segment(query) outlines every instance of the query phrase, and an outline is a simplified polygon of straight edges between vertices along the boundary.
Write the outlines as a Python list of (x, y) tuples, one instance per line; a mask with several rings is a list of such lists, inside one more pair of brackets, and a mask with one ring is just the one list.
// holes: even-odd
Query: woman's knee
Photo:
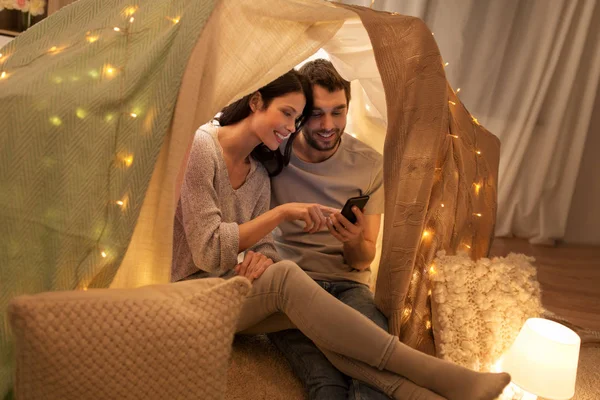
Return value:
[(295, 274), (300, 273), (304, 273), (297, 264), (292, 261), (288, 260), (283, 260), (269, 266), (263, 275), (269, 275), (274, 278), (279, 277), (283, 278)]

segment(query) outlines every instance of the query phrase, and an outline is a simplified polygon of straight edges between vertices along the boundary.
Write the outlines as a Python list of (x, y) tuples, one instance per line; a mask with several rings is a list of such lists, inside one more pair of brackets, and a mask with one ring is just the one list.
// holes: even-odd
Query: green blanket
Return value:
[(188, 58), (214, 6), (212, 0), (129, 1), (121, 0), (80, 0), (39, 23), (0, 50), (0, 163), (0, 399), (12, 385), (12, 345), (5, 310), (10, 299), (19, 294), (93, 287), (107, 287), (113, 278), (128, 246), (164, 138), (169, 129), (179, 89)]

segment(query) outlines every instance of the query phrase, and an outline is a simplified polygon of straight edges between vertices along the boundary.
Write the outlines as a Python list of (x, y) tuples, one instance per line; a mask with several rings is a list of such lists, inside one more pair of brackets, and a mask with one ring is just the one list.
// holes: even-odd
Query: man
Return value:
[[(289, 202), (317, 203), (341, 209), (348, 198), (368, 194), (369, 200), (363, 211), (354, 207), (353, 211), (357, 218), (356, 224), (352, 224), (339, 213), (327, 217), (327, 228), (312, 234), (305, 233), (302, 222), (285, 222), (274, 231), (275, 245), (283, 258), (293, 260), (326, 290), (341, 301), (356, 309), (387, 331), (388, 327), (387, 319), (375, 306), (372, 293), (369, 289), (370, 265), (375, 256), (377, 239), (384, 205), (382, 158), (376, 151), (344, 132), (350, 97), (350, 83), (342, 78), (328, 60), (319, 59), (305, 64), (300, 70), (312, 82), (314, 102), (312, 116), (294, 142), (290, 165), (279, 175), (272, 179), (272, 207)], [(305, 386), (311, 400), (362, 399), (376, 400), (388, 398), (385, 394), (345, 375), (336, 369), (312, 342), (298, 330), (288, 330), (268, 335), (275, 345), (282, 351)]]

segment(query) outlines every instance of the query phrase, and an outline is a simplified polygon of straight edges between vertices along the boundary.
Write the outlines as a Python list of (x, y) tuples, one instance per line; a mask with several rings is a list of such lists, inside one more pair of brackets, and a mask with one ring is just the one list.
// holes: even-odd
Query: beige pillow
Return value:
[(100, 289), (84, 291), (52, 292), (14, 298), (9, 307), (9, 316), (16, 343), (16, 373), (15, 394), (17, 399), (24, 400), (58, 399), (62, 400), (107, 399), (222, 399), (225, 392), (228, 363), (237, 320), (244, 299), (250, 288), (250, 282), (243, 277), (228, 279), (204, 279), (132, 289)]
[(512, 344), (526, 320), (531, 317), (537, 317), (542, 313), (540, 287), (536, 275), (536, 269), (531, 264), (534, 259), (521, 254), (510, 254), (506, 257), (501, 257), (490, 259), (484, 258), (474, 261), (464, 254), (449, 256), (440, 251), (429, 272), (433, 284), (432, 297), (433, 331), (435, 339), (436, 351), (438, 356), (474, 370), (487, 371), (494, 370), (495, 365)]

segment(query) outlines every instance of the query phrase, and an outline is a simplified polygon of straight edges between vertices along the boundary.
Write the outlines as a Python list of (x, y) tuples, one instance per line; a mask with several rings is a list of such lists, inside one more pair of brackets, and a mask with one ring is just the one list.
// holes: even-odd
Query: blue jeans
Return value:
[[(284, 355), (308, 392), (308, 400), (389, 400), (389, 397), (382, 392), (362, 382), (345, 375), (335, 368), (313, 342), (300, 331), (294, 329), (268, 334), (269, 338)], [(315, 281), (333, 296), (366, 316), (386, 331), (388, 330), (388, 320), (375, 306), (372, 293), (366, 285), (350, 281)]]

